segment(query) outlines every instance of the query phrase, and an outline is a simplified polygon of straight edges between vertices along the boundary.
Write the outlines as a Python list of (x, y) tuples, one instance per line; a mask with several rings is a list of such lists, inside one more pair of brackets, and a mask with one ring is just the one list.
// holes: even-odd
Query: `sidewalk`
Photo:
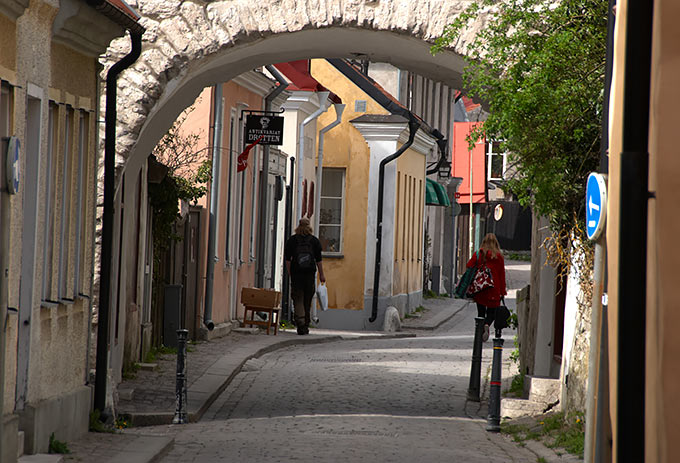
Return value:
[(417, 312), (410, 315), (402, 321), (402, 329), (409, 330), (434, 330), (450, 319), (468, 306), (472, 302), (468, 300), (445, 297), (437, 297), (433, 298), (424, 299), (422, 305), (426, 310), (422, 312)]

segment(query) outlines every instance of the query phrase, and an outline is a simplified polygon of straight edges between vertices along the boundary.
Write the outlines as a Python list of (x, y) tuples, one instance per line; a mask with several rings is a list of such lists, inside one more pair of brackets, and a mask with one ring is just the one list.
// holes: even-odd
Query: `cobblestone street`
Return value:
[[(323, 462), (346, 461), (422, 462), (465, 461), (480, 457), (487, 462), (535, 462), (537, 455), (516, 445), (501, 435), (486, 433), (486, 389), (481, 404), (466, 401), (475, 310), (474, 305), (468, 305), (447, 323), (428, 333), (418, 332), (417, 337), (397, 339), (363, 339), (288, 347), (249, 361), (198, 423), (181, 426), (156, 426), (143, 429), (145, 434), (169, 435), (175, 438), (173, 449), (160, 461), (167, 463), (232, 461), (249, 462), (319, 461)], [(509, 288), (517, 288), (525, 278), (523, 265), (508, 270)], [(489, 372), (492, 349), (490, 341), (484, 345), (483, 376)], [(507, 361), (503, 374), (507, 381), (513, 372)], [(509, 348), (514, 334), (509, 330), (505, 335)]]
[[(484, 344), (482, 370), (482, 402), (466, 401), (476, 309), (473, 304), (447, 298), (424, 300), (427, 310), (404, 320), (404, 332), (395, 337), (369, 333), (313, 330), (310, 336), (300, 337), (286, 331), (277, 336), (232, 334), (224, 338), (194, 346), (189, 354), (190, 401), (203, 391), (206, 377), (237, 368), (222, 393), (215, 396), (198, 422), (184, 425), (163, 425), (132, 427), (121, 434), (105, 435), (92, 433), (72, 445), (67, 461), (123, 461), (140, 452), (155, 457), (133, 461), (185, 462), (204, 463), (227, 461), (247, 462), (335, 461), (424, 462), (458, 461), (517, 462), (536, 462), (538, 457), (534, 450), (514, 444), (507, 436), (486, 432), (488, 385), (492, 351), (490, 341)], [(165, 358), (154, 371), (140, 371), (136, 378), (125, 383), (123, 389), (131, 390), (130, 399), (121, 398), (121, 405), (144, 416), (146, 410), (173, 414), (170, 393), (174, 369), (170, 358)], [(528, 279), (528, 263), (507, 262), (508, 306), (514, 310), (516, 289), (523, 287)], [(507, 385), (517, 369), (509, 360), (515, 332), (505, 329), (503, 380)], [(563, 461), (555, 453), (552, 457), (545, 461)]]

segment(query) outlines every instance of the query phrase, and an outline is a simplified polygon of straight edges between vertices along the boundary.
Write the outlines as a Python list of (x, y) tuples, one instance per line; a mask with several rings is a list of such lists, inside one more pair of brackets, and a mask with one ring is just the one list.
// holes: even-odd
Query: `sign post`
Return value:
[(592, 173), (588, 176), (586, 188), (586, 231), (588, 239), (595, 240), (600, 236), (603, 231), (606, 217), (607, 195), (607, 184), (604, 174)]

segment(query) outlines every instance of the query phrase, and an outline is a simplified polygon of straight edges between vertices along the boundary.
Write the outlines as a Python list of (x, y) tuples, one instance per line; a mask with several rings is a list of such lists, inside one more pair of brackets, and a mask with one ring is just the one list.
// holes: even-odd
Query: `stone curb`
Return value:
[(452, 318), (467, 307), (471, 303), (467, 301), (460, 307), (450, 312), (443, 311), (438, 314), (434, 316), (430, 319), (420, 323), (417, 322), (413, 323), (403, 323), (402, 326), (403, 329), (417, 330), (433, 330), (437, 328)]
[[(247, 361), (278, 350), (297, 345), (312, 344), (320, 344), (341, 341), (403, 338), (415, 337), (415, 335), (407, 333), (393, 333), (389, 334), (361, 335), (320, 335), (308, 337), (297, 337), (279, 341), (262, 337), (264, 345), (260, 347), (250, 345), (241, 349), (245, 351), (249, 347), (255, 347), (256, 351), (238, 353), (238, 345), (236, 349), (236, 354), (225, 355), (216, 361), (209, 369), (188, 388), (187, 395), (187, 414), (190, 422), (197, 422), (225, 389), (239, 372)], [(125, 414), (129, 417), (131, 425), (138, 427), (172, 424), (175, 412), (134, 412)]]
[(121, 462), (130, 463), (152, 463), (157, 461), (171, 450), (174, 444), (174, 438), (165, 436), (148, 436), (140, 435), (140, 438), (131, 443), (122, 449), (116, 454), (107, 460), (107, 463)]

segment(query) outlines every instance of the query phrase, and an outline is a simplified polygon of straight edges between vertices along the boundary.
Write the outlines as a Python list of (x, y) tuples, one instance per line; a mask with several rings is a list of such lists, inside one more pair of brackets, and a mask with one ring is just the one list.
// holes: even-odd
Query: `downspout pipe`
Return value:
[(297, 207), (296, 214), (297, 220), (302, 219), (302, 187), (304, 175), (304, 127), (322, 114), (327, 111), (331, 103), (328, 97), (331, 93), (328, 91), (321, 91), (317, 93), (320, 103), (320, 108), (306, 118), (304, 120), (299, 126), (297, 156), (298, 162), (297, 193)]
[(617, 385), (616, 414), (617, 418), (616, 457), (619, 462), (636, 462), (645, 460), (646, 312), (646, 285), (644, 281), (640, 285), (640, 275), (647, 275), (647, 237), (649, 192), (648, 187), (649, 159), (648, 147), (649, 139), (650, 97), (653, 20), (653, 2), (646, 0), (628, 0), (627, 5), (623, 100), (622, 142), (619, 211), (619, 277), (618, 288)]
[(102, 249), (100, 273), (100, 290), (96, 358), (96, 372), (94, 398), (94, 406), (103, 416), (106, 406), (106, 396), (108, 365), (110, 305), (111, 294), (112, 254), (114, 232), (113, 227), (114, 215), (116, 135), (117, 109), (116, 103), (117, 95), (117, 80), (119, 75), (136, 61), (141, 54), (142, 44), (142, 33), (138, 31), (131, 31), (131, 51), (119, 61), (114, 64), (107, 73), (106, 84), (105, 131), (104, 178), (104, 199), (102, 223)]
[(376, 241), (373, 294), (372, 303), (372, 313), (369, 322), (372, 323), (377, 319), (378, 309), (378, 299), (380, 275), (381, 259), (382, 230), (383, 214), (385, 166), (399, 157), (411, 146), (420, 127), (420, 123), (414, 119), (409, 120), (409, 137), (406, 143), (401, 146), (395, 153), (385, 158), (380, 162), (379, 169), (378, 195), (377, 216)]
[(436, 165), (431, 169), (426, 171), (426, 175), (430, 175), (438, 172), (440, 167), (448, 160), (447, 152), (448, 140), (444, 138), (442, 134), (438, 130), (434, 130), (433, 135), (437, 138), (436, 143), (440, 153), (440, 157)]
[[(322, 178), (323, 158), (325, 133), (329, 131), (341, 123), (342, 119), (342, 115), (346, 106), (345, 104), (333, 104), (336, 114), (336, 120), (320, 130), (319, 134), (318, 149), (318, 157), (317, 166), (316, 183), (314, 203), (320, 212), (320, 201), (322, 185)], [(319, 231), (320, 213), (314, 213), (314, 224), (313, 231), (318, 235)]]
[(218, 209), (219, 205), (222, 136), (223, 124), (223, 91), (222, 84), (216, 84), (214, 88), (213, 140), (212, 147), (212, 174), (210, 192), (210, 209), (207, 254), (206, 283), (206, 289), (203, 322), (206, 327), (209, 331), (213, 330), (215, 325), (212, 319), (213, 289), (214, 287), (214, 269), (215, 263), (218, 259), (216, 252), (216, 233)]
[[(258, 244), (257, 259), (257, 268), (256, 283), (259, 288), (262, 288), (264, 284), (265, 274), (266, 235), (268, 231), (268, 217), (269, 191), (268, 187), (269, 169), (270, 145), (264, 145), (263, 150), (263, 161), (260, 185), (259, 197), (260, 199)], [(288, 87), (288, 83), (273, 65), (266, 65), (265, 67), (279, 83), (269, 94), (265, 96), (265, 102), (264, 107), (265, 111), (271, 111), (273, 101)]]

